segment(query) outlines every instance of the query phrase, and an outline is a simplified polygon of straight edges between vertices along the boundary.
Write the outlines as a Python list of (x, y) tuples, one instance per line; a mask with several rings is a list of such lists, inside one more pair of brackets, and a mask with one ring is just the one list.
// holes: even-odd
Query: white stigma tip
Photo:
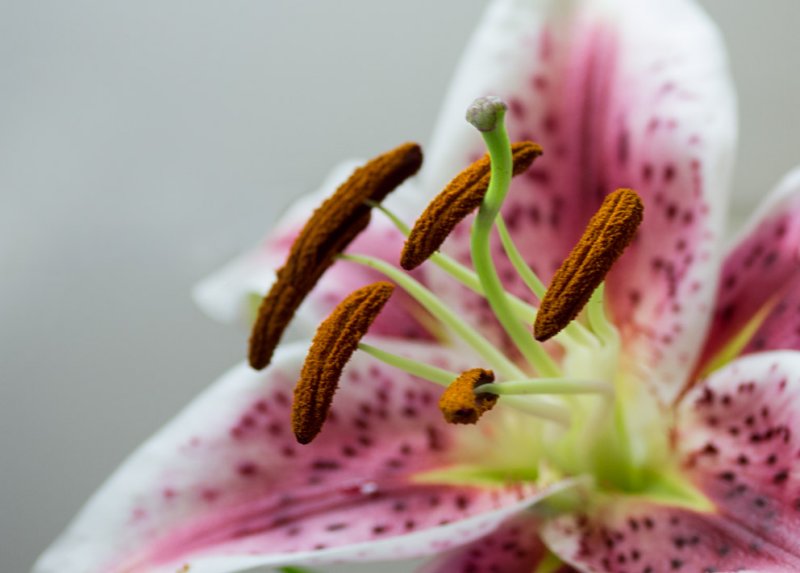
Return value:
[(468, 108), (466, 114), (467, 121), (482, 132), (489, 132), (494, 130), (500, 120), (501, 121), (507, 109), (507, 104), (500, 98), (496, 96), (484, 96), (476, 99)]

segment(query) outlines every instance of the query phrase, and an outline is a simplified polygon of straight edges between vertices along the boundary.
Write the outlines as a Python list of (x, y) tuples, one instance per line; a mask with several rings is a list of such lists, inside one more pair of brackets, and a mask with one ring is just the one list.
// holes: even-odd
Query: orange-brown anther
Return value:
[(601, 283), (612, 266), (632, 240), (642, 220), (644, 207), (639, 195), (631, 189), (619, 189), (607, 196), (600, 208), (591, 219), (583, 235), (568, 257), (556, 272), (546, 293), (541, 302), (534, 326), (534, 337), (543, 342), (558, 333), (574, 319), (589, 300), (593, 292)]
[[(412, 270), (421, 264), (439, 248), (458, 223), (479, 207), (487, 191), (490, 181), (490, 159), (488, 154), (461, 172), (435, 197), (416, 221), (405, 243), (400, 263), (405, 270)], [(513, 174), (518, 175), (526, 171), (537, 157), (542, 154), (541, 146), (528, 141), (512, 144)]]
[(359, 343), (392, 294), (394, 286), (387, 282), (377, 282), (356, 290), (343, 300), (319, 326), (313, 340), (294, 391), (292, 410), (292, 425), (297, 441), (302, 444), (310, 443), (320, 431), (327, 416), (343, 370)]
[(443, 414), (446, 421), (453, 424), (475, 424), (484, 413), (492, 409), (499, 396), (487, 392), (478, 394), (474, 391), (476, 387), (494, 381), (493, 371), (476, 368), (464, 372), (450, 384), (441, 396), (439, 402), (439, 407)]
[(370, 222), (370, 208), (365, 201), (380, 202), (406, 179), (418, 171), (422, 163), (422, 150), (416, 143), (407, 143), (373, 159), (357, 170), (311, 216), (295, 240), (283, 267), (277, 271), (276, 279), (260, 306), (249, 343), (249, 361), (252, 368), (263, 369), (268, 365), (282, 334), (302, 302), (334, 260)]

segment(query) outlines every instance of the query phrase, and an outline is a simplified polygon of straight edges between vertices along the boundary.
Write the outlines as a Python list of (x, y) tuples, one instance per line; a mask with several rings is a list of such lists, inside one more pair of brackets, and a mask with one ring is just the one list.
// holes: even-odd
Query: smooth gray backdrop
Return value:
[[(482, 0), (378, 2), (371, 0), (154, 1), (84, 0), (3, 0), (0, 5), (0, 571), (23, 572), (101, 482), (132, 449), (217, 376), (242, 357), (246, 334), (210, 322), (193, 307), (188, 294), (193, 283), (260, 237), (290, 200), (315, 187), (331, 166), (344, 157), (365, 156), (408, 139), (426, 140), (453, 66), (484, 4)], [(798, 159), (800, 80), (798, 70), (800, 3), (795, 0), (703, 0), (728, 38), (740, 94), (742, 142), (734, 206), (745, 212)], [(382, 571), (409, 571), (406, 563)]]

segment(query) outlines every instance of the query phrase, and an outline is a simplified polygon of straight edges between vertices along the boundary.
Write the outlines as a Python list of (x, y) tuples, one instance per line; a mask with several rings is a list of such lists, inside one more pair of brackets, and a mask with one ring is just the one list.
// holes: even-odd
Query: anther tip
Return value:
[(466, 116), (467, 121), (482, 132), (489, 132), (495, 129), (499, 121), (501, 121), (507, 109), (507, 104), (500, 98), (496, 96), (486, 96), (475, 99), (467, 109)]

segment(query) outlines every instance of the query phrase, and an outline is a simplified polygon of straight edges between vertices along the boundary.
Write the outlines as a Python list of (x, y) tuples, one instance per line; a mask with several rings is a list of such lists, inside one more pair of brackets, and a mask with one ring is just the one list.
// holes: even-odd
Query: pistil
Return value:
[(545, 376), (560, 376), (560, 368), (544, 348), (531, 340), (531, 336), (514, 315), (491, 257), (490, 236), (492, 228), (509, 188), (512, 170), (511, 148), (504, 122), (506, 104), (498, 98), (479, 98), (468, 109), (467, 118), (482, 134), (491, 158), (491, 176), (490, 185), (474, 223), (471, 238), (471, 252), (473, 265), (479, 277), (488, 301), (494, 313), (520, 352), (539, 374)]

